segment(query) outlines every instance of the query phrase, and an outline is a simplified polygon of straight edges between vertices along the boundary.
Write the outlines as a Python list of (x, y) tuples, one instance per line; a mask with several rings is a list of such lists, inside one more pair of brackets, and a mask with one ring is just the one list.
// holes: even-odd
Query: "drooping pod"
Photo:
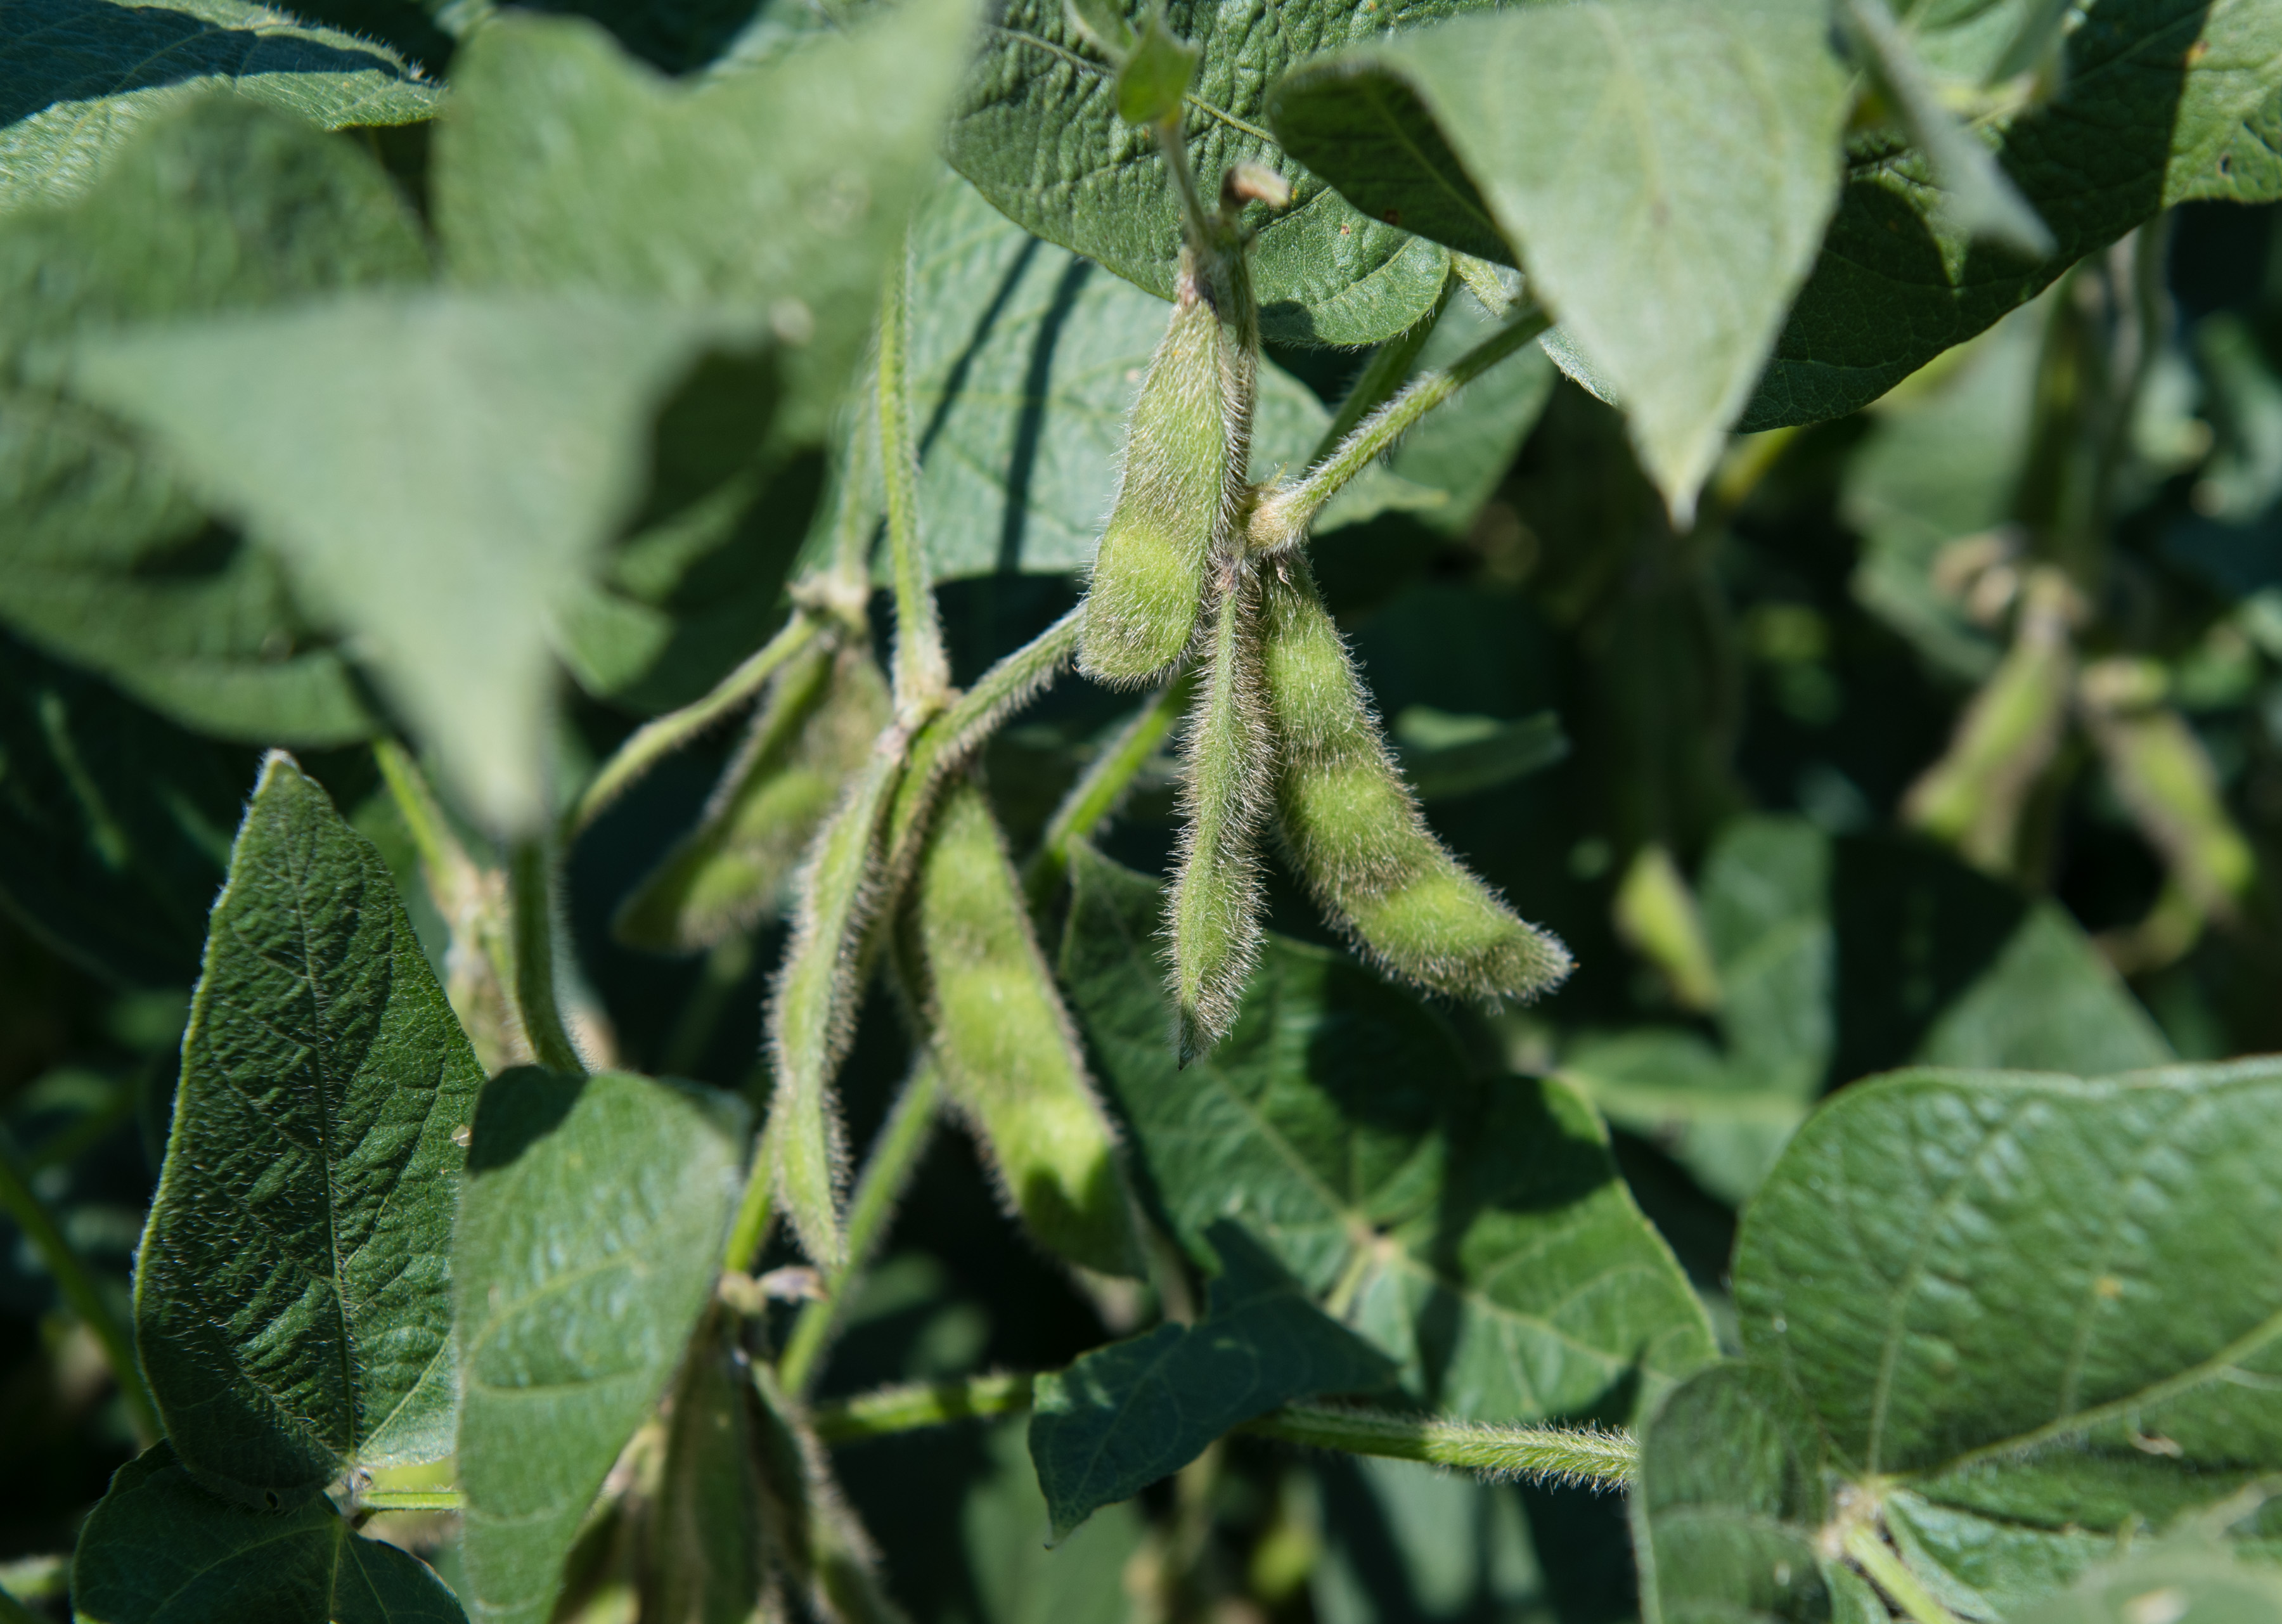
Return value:
[(1078, 665), (1089, 678), (1113, 686), (1136, 686), (1161, 677), (1188, 646), (1196, 629), (1215, 551), (1249, 496), (1246, 484), (1257, 341), (1246, 311), (1224, 312), (1221, 305), (1249, 302), (1240, 260), (1219, 279), (1199, 273), (1193, 253), (1184, 250), (1173, 316), (1153, 357), (1129, 419), (1119, 491), (1091, 574)]
[(1169, 905), (1176, 1051), (1183, 1067), (1218, 1042), (1234, 1021), (1243, 988), (1260, 953), (1262, 899), (1256, 843), (1271, 801), (1273, 752), (1261, 688), (1257, 571), (1246, 563), (1231, 564), (1216, 605), (1214, 633), (1201, 688), (1184, 734), (1183, 831)]
[(1324, 912), (1375, 961), (1392, 973), (1431, 991), (1477, 999), (1527, 999), (1564, 979), (1572, 961), (1559, 940), (1521, 920), (1435, 838), (1390, 755), (1343, 641), (1320, 600), (1304, 560), (1294, 551), (1264, 560), (1261, 567), (1260, 675), (1274, 730), (1276, 810), (1284, 846)]
[(922, 855), (898, 945), (904, 978), (952, 1100), (966, 1118), (1009, 1207), (1042, 1244), (1061, 1256), (1106, 1274), (1135, 1274), (1142, 1265), (1130, 1202), (1118, 1163), (1116, 1133), (1088, 1077), (1080, 1044), (1035, 936), (1000, 830), (982, 791), (963, 776), (946, 788)]
[(803, 650), (774, 677), (742, 744), (725, 772), (696, 828), (682, 839), (620, 907), (613, 933), (627, 944), (664, 952), (698, 952), (754, 926), (777, 905), (791, 872), (848, 779), (859, 768), (890, 712), (886, 684), (867, 646), (851, 642), (837, 648), (821, 641)]

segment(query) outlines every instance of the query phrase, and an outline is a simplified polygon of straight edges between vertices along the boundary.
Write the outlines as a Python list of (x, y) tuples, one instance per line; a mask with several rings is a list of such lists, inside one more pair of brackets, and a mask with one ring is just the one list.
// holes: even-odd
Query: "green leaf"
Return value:
[(366, 736), (374, 718), (345, 661), (293, 605), (275, 560), (210, 522), (188, 492), (98, 414), (58, 395), (43, 353), (60, 341), (138, 321), (249, 309), (335, 288), (425, 277), (428, 260), (417, 224), (380, 167), (350, 144), (237, 97), (206, 96), (155, 120), (108, 165), (102, 179), (68, 206), (28, 208), (0, 221), (0, 618), (54, 654), (105, 672), (136, 698), (196, 728), (251, 742), (322, 746)]
[(1121, 119), (1129, 123), (1150, 126), (1178, 114), (1195, 77), (1200, 52), (1198, 48), (1168, 33), (1160, 8), (1152, 7), (1126, 60), (1118, 67), (1115, 82), (1117, 111)]
[[(1744, 1216), (1733, 1275), (1743, 1347), (1756, 1370), (1728, 1379), (1757, 1394), (1762, 1422), (1732, 1413), (1688, 1419), (1692, 1384), (1655, 1423), (1643, 1462), (1664, 1616), (1707, 1616), (1744, 1581), (1763, 1585), (1774, 1569), (1752, 1521), (1776, 1510), (1752, 1497), (1778, 1479), (1788, 1485), (1781, 1518), (1800, 1530), (1881, 1530), (1906, 1574), (1953, 1612), (2013, 1618), (2119, 1550), (2141, 1528), (2210, 1511), (2282, 1461), (2282, 1065), (2254, 1061), (2084, 1080), (2060, 1075), (1920, 1070), (1851, 1088), (1803, 1127)], [(1781, 1474), (1744, 1466), (1769, 1425), (1790, 1439), (1796, 1465)], [(1658, 1475), (1692, 1458), (1696, 1510), (1675, 1521)], [(2220, 1517), (2250, 1539), (2270, 1540), (2278, 1519), (2244, 1502)], [(1692, 1522), (1700, 1550), (1688, 1564), (1668, 1560), (1669, 1534)]]
[[(1183, 124), (1193, 167), (1207, 191), (1236, 161), (1259, 161), (1294, 183), (1293, 205), (1279, 214), (1254, 204), (1244, 218), (1259, 233), (1252, 271), (1265, 337), (1285, 344), (1372, 344), (1403, 330), (1431, 308), (1441, 288), (1448, 260), (1440, 247), (1364, 215), (1293, 163), (1266, 131), (1266, 88), (1301, 58), (1480, 4), (1484, 0), (1403, 0), (1367, 9), (1316, 0), (1242, 0), (1233, 6), (1176, 0), (1165, 8), (1169, 28), (1204, 53)], [(1177, 192), (1147, 129), (1117, 120), (1113, 69), (1070, 22), (1062, 0), (1011, 0), (990, 33), (951, 131), (947, 156), (992, 202), (1028, 229), (1168, 300), (1172, 297), (1182, 231)]]
[(1812, 265), (1837, 192), (1836, 143), (1846, 105), (1846, 76), (1829, 51), (1828, 8), (1813, 0), (1759, 0), (1711, 9), (1669, 0), (1589, 0), (1583, 4), (1525, 8), (1393, 36), (1299, 69), (1271, 94), (1269, 117), (1286, 147), (1361, 206), (1470, 252), (1521, 265), (1530, 291), (1628, 411), (1636, 446), (1675, 513), (1684, 517), (1764, 364), (1790, 299)]
[(1385, 1385), (1394, 1373), (1392, 1362), (1322, 1312), (1238, 1223), (1222, 1220), (1205, 1234), (1223, 1270), (1210, 1282), (1206, 1315), (1192, 1325), (1167, 1323), (1145, 1334), (1088, 1352), (1063, 1371), (1037, 1378), (1028, 1440), (1058, 1542), (1098, 1508), (1123, 1500), (1184, 1466), (1230, 1428), (1292, 1401), (1323, 1394), (1366, 1391)]
[(102, 0), (8, 0), (0, 13), (0, 214), (38, 201), (67, 198), (85, 190), (108, 158), (147, 122), (201, 89), (220, 87), (325, 128), (416, 122), (433, 114), (440, 93), (387, 47), (333, 30), (305, 25), (245, 0), (175, 0), (175, 4), (122, 6)]
[(765, 317), (785, 346), (794, 433), (819, 439), (873, 322), (879, 276), (930, 172), (933, 150), (966, 59), (974, 12), (968, 0), (912, 0), (770, 60), (682, 87), (625, 56), (594, 26), (569, 19), (509, 15), (472, 37), (454, 64), (454, 97), (439, 128), (435, 177), (436, 214), (451, 276), (469, 287), (594, 293), (737, 307)]
[(74, 1616), (99, 1624), (307, 1624), (320, 1619), (338, 1624), (465, 1624), (466, 1617), (452, 1593), (426, 1565), (392, 1544), (361, 1537), (325, 1500), (309, 1500), (280, 1513), (254, 1511), (219, 1499), (200, 1488), (163, 1441), (119, 1470), (82, 1531), (70, 1576)]
[(1618, 1180), (1597, 1117), (1565, 1084), (1525, 1079), (1478, 1082), (1453, 1037), (1429, 1010), (1344, 956), (1271, 936), (1231, 1035), (1211, 1054), (1176, 1070), (1165, 1037), (1171, 1022), (1156, 967), (1161, 899), (1156, 884), (1081, 848), (1073, 859), (1074, 898), (1060, 961), (1075, 1013), (1132, 1129), (1135, 1157), (1178, 1238), (1201, 1249), (1207, 1226), (1224, 1216), (1240, 1222), (1344, 1321), (1402, 1363), (1404, 1387), (1436, 1410), (1479, 1420), (1517, 1421), (1591, 1412), (1621, 1422), (1712, 1356), (1711, 1333), (1674, 1261)]
[(612, 1464), (664, 1388), (709, 1299), (739, 1177), (744, 1115), (731, 1098), (616, 1072), (575, 1081), (526, 1067), (503, 1073), (484, 1089), (474, 1127), (462, 1216), (454, 1244), (459, 1356), (464, 1390), (459, 1435), (460, 1475), (467, 1503), (463, 1554), (477, 1618), (540, 1624), (549, 1613), (574, 1535)]
[(693, 1344), (673, 1395), (658, 1487), (649, 1512), (643, 1615), (679, 1624), (747, 1624), (761, 1604), (767, 1573), (761, 1548), (760, 1488), (752, 1465), (755, 1443), (750, 1378), (726, 1340), (701, 1338)]
[(72, 375), (75, 389), (145, 426), (207, 494), (284, 558), (304, 599), (331, 623), (358, 635), (379, 676), (477, 814), (501, 832), (533, 828), (546, 814), (544, 769), (554, 614), (640, 493), (645, 426), (671, 388), (722, 331), (718, 321), (651, 307), (439, 293), (353, 297), (284, 312), (145, 329), (82, 344)]
[(9, 910), (69, 956), (107, 976), (147, 987), (186, 988), (197, 976), (207, 913), (228, 866), (229, 830), (255, 770), (254, 752), (199, 740), (122, 697), (100, 680), (45, 659), (14, 639), (0, 635), (0, 895)]
[(2062, 1595), (2022, 1616), (2020, 1624), (2150, 1624), (2151, 1620), (2168, 1619), (2177, 1624), (2260, 1624), (2282, 1614), (2282, 1576), (2270, 1566), (2239, 1562), (2229, 1553), (2198, 1540), (2168, 1541), (2091, 1572)]
[(1832, 418), (1867, 404), (1944, 349), (1971, 337), (2036, 294), (2079, 258), (2100, 250), (2169, 205), (2198, 198), (2260, 203), (2282, 195), (2282, 168), (2258, 132), (2276, 133), (2277, 76), (2282, 70), (2282, 14), (2262, 0), (2091, 0), (2064, 35), (2057, 96), (1985, 126), (2001, 169), (2053, 234), (2057, 250), (2040, 260), (1999, 245), (1972, 244), (1965, 229), (1943, 222), (1943, 201), (1921, 155), (1885, 145), (1857, 153), (1820, 257), (1792, 309), (1766, 372), (1739, 426), (1750, 430)]
[(482, 1073), (427, 962), (379, 851), (344, 823), (320, 787), (278, 753), (268, 758), (231, 853), (229, 882), (214, 908), (203, 972), (192, 1004), (166, 1161), (140, 1248), (135, 1313), (141, 1357), (175, 1448), (204, 1480), (269, 1505), (317, 1490), (345, 1470), (437, 1459), (451, 1452), (454, 1396), (448, 1250), (462, 1151), (454, 1137), (469, 1121)]

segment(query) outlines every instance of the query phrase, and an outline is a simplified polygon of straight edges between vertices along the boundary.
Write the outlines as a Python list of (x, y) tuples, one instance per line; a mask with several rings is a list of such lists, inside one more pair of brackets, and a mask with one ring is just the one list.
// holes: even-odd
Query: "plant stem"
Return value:
[(597, 773), (563, 823), (566, 841), (586, 829), (603, 811), (666, 756), (682, 748), (732, 712), (752, 701), (779, 668), (816, 638), (819, 628), (815, 618), (797, 608), (785, 625), (761, 649), (751, 655), (703, 697), (684, 707), (651, 719), (631, 734)]
[(839, 1443), (921, 1430), (971, 1418), (985, 1418), (1021, 1412), (1031, 1407), (1033, 1377), (1023, 1373), (997, 1373), (965, 1379), (890, 1387), (815, 1406), (810, 1412), (812, 1429), (821, 1442)]
[(949, 688), (949, 671), (920, 534), (916, 455), (910, 418), (907, 343), (908, 244), (896, 255), (883, 285), (876, 380), (878, 431), (896, 622), (892, 674), (898, 719), (912, 727), (939, 706)]
[(462, 1509), (465, 1502), (462, 1491), (451, 1488), (373, 1489), (359, 1496), (356, 1503), (360, 1510), (377, 1511), (448, 1511)]
[(1299, 543), (1321, 507), (1432, 410), (1444, 403), (1474, 378), (1545, 331), (1551, 321), (1541, 309), (1533, 305), (1449, 366), (1423, 374), (1358, 423), (1330, 455), (1315, 464), (1301, 481), (1265, 495), (1255, 509), (1248, 528), (1253, 550), (1265, 550)]
[(539, 1064), (568, 1076), (585, 1077), (587, 1070), (565, 1027), (557, 1000), (555, 974), (551, 861), (543, 840), (524, 837), (515, 843), (510, 852), (508, 874), (516, 1009), (526, 1037)]
[(1448, 276), (1434, 305), (1410, 327), (1378, 346), (1344, 397), (1336, 414), (1310, 457), (1308, 466), (1314, 468), (1325, 462), (1370, 413), (1380, 408), (1401, 387), (1443, 314), (1457, 283), (1455, 270)]
[(1956, 1616), (1932, 1596), (1885, 1542), (1874, 1527), (1866, 1522), (1852, 1527), (1843, 1541), (1843, 1551), (1914, 1624), (1960, 1624)]
[(139, 1446), (147, 1448), (163, 1435), (163, 1428), (127, 1332), (112, 1313), (93, 1277), (32, 1187), (12, 1134), (0, 1125), (0, 1208), (4, 1208), (41, 1256), (66, 1304), (96, 1338), (124, 1398)]
[(859, 1273), (885, 1232), (891, 1215), (927, 1146), (942, 1090), (940, 1073), (931, 1060), (922, 1059), (916, 1066), (882, 1126), (858, 1179), (846, 1221), (846, 1263), (831, 1284), (829, 1296), (803, 1306), (777, 1365), (779, 1381), (787, 1394), (802, 1397), (819, 1371), (819, 1358), (840, 1324)]
[(774, 1213), (772, 1201), (775, 1148), (771, 1136), (775, 1123), (772, 1115), (757, 1136), (747, 1182), (725, 1251), (723, 1268), (731, 1272), (747, 1271), (757, 1262)]
[(1084, 839), (1117, 808), (1141, 768), (1151, 759), (1188, 704), (1195, 685), (1197, 667), (1183, 671), (1132, 718), (1113, 742), (1089, 765), (1056, 810), (1024, 873), (1026, 896), (1034, 911), (1051, 895), (1067, 871), (1071, 845)]
[(1185, 145), (1178, 111), (1151, 128), (1181, 199), (1187, 235), (1192, 246), (1202, 255), (1220, 246), (1221, 224), (1217, 211), (1209, 206), (1199, 186)]

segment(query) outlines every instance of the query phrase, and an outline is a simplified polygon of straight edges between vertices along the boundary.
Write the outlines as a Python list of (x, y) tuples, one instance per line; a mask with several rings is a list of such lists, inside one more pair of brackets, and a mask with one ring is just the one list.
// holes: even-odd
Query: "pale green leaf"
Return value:
[(474, 812), (501, 831), (534, 828), (545, 815), (544, 758), (553, 674), (549, 649), (555, 611), (640, 493), (644, 429), (658, 405), (720, 330), (718, 320), (651, 307), (441, 293), (350, 298), (284, 312), (144, 329), (82, 344), (72, 376), (76, 390), (146, 427), (210, 500), (283, 556), (304, 601), (350, 635)]
[(269, 1505), (314, 1492), (347, 1469), (436, 1459), (451, 1452), (454, 1393), (448, 1255), (462, 1152), (456, 1135), (469, 1122), (482, 1075), (415, 935), (385, 861), (287, 757), (270, 757), (232, 850), (229, 882), (214, 908), (203, 973), (192, 1004), (167, 1154), (139, 1253), (136, 1306), (140, 1356), (175, 1449), (203, 1479)]
[(0, 7), (0, 214), (34, 203), (70, 198), (87, 189), (109, 157), (149, 121), (204, 89), (222, 88), (324, 128), (410, 123), (431, 116), (440, 94), (389, 48), (241, 0), (172, 0), (171, 4), (125, 6), (97, 0), (9, 0)]
[(217, 1498), (198, 1486), (164, 1442), (120, 1468), (82, 1530), (70, 1575), (74, 1616), (88, 1624), (466, 1624), (466, 1616), (452, 1593), (426, 1565), (396, 1546), (361, 1536), (325, 1500), (309, 1500), (282, 1512), (251, 1510)]
[(2021, 1616), (2020, 1624), (2154, 1624), (2166, 1619), (2173, 1624), (2263, 1624), (2282, 1615), (2282, 1573), (2270, 1565), (2245, 1563), (2214, 1544), (2191, 1539), (2165, 1542), (2088, 1573), (2067, 1592)]
[(505, 1072), (485, 1088), (477, 1115), (453, 1256), (458, 1306), (455, 1330), (465, 1394), (460, 1422), (460, 1476), (467, 1503), (463, 1554), (475, 1618), (544, 1624), (574, 1537), (611, 1464), (665, 1388), (710, 1296), (738, 1181), (743, 1114), (732, 1099), (616, 1072), (573, 1080), (529, 1068)]
[(1390, 37), (1305, 67), (1278, 86), (1269, 105), (1275, 128), (1292, 152), (1369, 212), (1390, 212), (1466, 251), (1518, 260), (1531, 291), (1626, 407), (1642, 459), (1675, 511), (1684, 516), (1763, 366), (1791, 297), (1811, 268), (1836, 196), (1847, 79), (1830, 51), (1828, 9), (1812, 0), (1756, 0), (1712, 9), (1666, 0), (1590, 0), (1581, 4), (1528, 7)]
[(1271, 936), (1231, 1035), (1210, 1055), (1176, 1069), (1158, 967), (1160, 893), (1154, 883), (1081, 850), (1071, 865), (1075, 893), (1060, 960), (1075, 1013), (1132, 1129), (1137, 1168), (1184, 1242), (1201, 1247), (1207, 1226), (1224, 1216), (1241, 1222), (1311, 1291), (1328, 1294), (1344, 1320), (1402, 1364), (1404, 1386), (1445, 1413), (1500, 1422), (1594, 1412), (1623, 1421), (1712, 1356), (1710, 1328), (1668, 1250), (1635, 1208), (1611, 1164), (1601, 1123), (1578, 1095), (1559, 1082), (1478, 1079), (1454, 1038), (1429, 1010), (1343, 956)]

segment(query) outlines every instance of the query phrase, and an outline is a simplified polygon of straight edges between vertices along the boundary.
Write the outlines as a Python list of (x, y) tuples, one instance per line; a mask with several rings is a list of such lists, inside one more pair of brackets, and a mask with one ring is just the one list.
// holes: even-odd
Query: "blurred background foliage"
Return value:
[[(1441, 835), (1580, 959), (1575, 978), (1537, 1008), (1498, 1018), (1448, 1012), (1483, 1071), (1560, 1072), (1610, 1116), (1625, 1177), (1716, 1309), (1738, 1206), (1814, 1100), (1857, 1077), (1912, 1061), (2099, 1073), (2282, 1048), (2282, 212), (2212, 206), (2181, 209), (2071, 272), (2045, 296), (1852, 417), (1736, 439), (1684, 535), (1635, 466), (1618, 417), (1531, 352), (1454, 411), (1498, 443), (1413, 442), (1393, 471), (1453, 493), (1441, 506), (1393, 504), (1318, 540), (1317, 568)], [(1162, 1605), (1168, 1573), (1226, 1620), (1598, 1620), (1633, 1616), (1631, 1561), (1613, 1498), (1474, 1484), (1384, 1460), (1306, 1459), (1239, 1438), (1050, 1553), (1018, 1423), (890, 1439), (842, 1451), (841, 1472), (915, 1619), (1091, 1624)], [(0, 1153), (8, 1187), (35, 1191), (120, 1299), (157, 1165), (198, 943), (257, 753), (186, 734), (102, 680), (0, 637)], [(999, 1216), (966, 1139), (941, 1132), (826, 1378), (825, 1393), (990, 1368), (1049, 1369), (1137, 1322), (1137, 1302), (1048, 1264)], [(775, 929), (679, 960), (619, 945), (612, 914), (700, 807), (735, 742), (727, 731), (667, 763), (597, 822), (571, 854), (568, 885), (586, 1037), (628, 1065), (758, 1092), (759, 1013)], [(11, 1219), (0, 1225), (0, 1588), (50, 1605), (77, 1525), (132, 1443), (102, 1359)], [(748, 611), (779, 590), (805, 530), (818, 470), (800, 463), (750, 501), (700, 569), (645, 589), (639, 537), (615, 566), (625, 602)], [(990, 747), (988, 788), (1019, 849), (1132, 704), (1071, 680), (1023, 714)], [(588, 681), (558, 744), (561, 781), (574, 787), (641, 719), (701, 690), (746, 637), (675, 610), (691, 652), (643, 657), (640, 681)], [(957, 680), (966, 681), (1075, 601), (1067, 576), (985, 571), (942, 587)], [(439, 967), (449, 937), (369, 752), (346, 748), (301, 758), (389, 859)], [(844, 1084), (858, 1143), (882, 1115), (906, 1053), (892, 1009), (874, 999)], [(1172, 762), (1154, 761), (1103, 843), (1112, 857), (1155, 872), (1172, 843)], [(700, 6), (656, 9), (634, 50), (677, 70), (716, 55), (729, 24)], [(440, 65), (444, 39), (410, 9), (343, 0), (320, 11)], [(602, 1526), (590, 1532), (579, 1617), (632, 1617)], [(1320, 350), (1275, 356), (1320, 398), (1334, 401), (1363, 358)], [(453, 1571), (449, 1519), (404, 1513), (375, 1525)], [(1315, 909), (1278, 874), (1273, 928), (1323, 941)]]

